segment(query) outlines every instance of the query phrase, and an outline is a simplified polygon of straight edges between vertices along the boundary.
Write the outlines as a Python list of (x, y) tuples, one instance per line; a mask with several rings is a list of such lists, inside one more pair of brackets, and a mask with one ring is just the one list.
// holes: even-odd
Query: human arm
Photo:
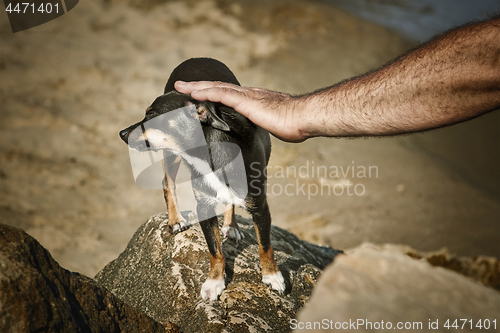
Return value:
[(257, 88), (248, 88), (217, 82), (176, 83), (175, 87), (180, 92), (189, 93), (196, 99), (220, 102), (233, 108), (284, 141), (299, 142), (311, 137), (322, 136), (370, 136), (393, 135), (421, 131), (453, 124), (473, 118), (490, 111), (500, 108), (500, 18), (492, 20), (460, 28), (427, 43), (376, 71), (343, 82), (316, 92), (301, 96), (293, 96)]

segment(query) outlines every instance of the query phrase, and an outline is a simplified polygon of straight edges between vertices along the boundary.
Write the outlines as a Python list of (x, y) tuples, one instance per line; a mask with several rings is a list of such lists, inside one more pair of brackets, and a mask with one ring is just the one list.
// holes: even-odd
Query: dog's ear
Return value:
[(207, 102), (203, 102), (201, 103), (197, 103), (197, 111), (198, 117), (202, 123), (208, 124), (217, 129), (224, 131), (230, 131), (229, 125), (222, 119), (217, 115), (215, 107), (213, 103)]

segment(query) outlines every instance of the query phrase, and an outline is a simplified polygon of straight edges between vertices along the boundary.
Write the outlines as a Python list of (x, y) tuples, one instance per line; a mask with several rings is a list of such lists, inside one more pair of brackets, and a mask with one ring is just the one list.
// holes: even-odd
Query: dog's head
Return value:
[(206, 101), (201, 102), (193, 99), (188, 95), (179, 93), (180, 92), (172, 91), (158, 97), (146, 110), (145, 118), (137, 123), (119, 132), (119, 134), (122, 140), (132, 148), (140, 151), (168, 149), (175, 151), (181, 152), (191, 148), (203, 145), (204, 137), (202, 127), (207, 126), (220, 131), (230, 131), (230, 127), (221, 117), (218, 113), (213, 103)]

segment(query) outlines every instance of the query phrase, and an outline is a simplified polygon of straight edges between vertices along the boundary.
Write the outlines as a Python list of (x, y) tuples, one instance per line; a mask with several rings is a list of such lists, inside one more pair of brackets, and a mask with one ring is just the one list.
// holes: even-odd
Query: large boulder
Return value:
[[(104, 268), (96, 278), (100, 284), (85, 276), (62, 269), (35, 239), (18, 229), (0, 224), (0, 332), (239, 332), (262, 331), (285, 332), (295, 328), (311, 331), (320, 331), (329, 328), (345, 331), (353, 330), (365, 332), (402, 328), (426, 331), (449, 332), (448, 328), (474, 332), (482, 329), (498, 330), (500, 307), (499, 285), (500, 265), (498, 259), (485, 257), (457, 258), (445, 252), (421, 253), (406, 246), (365, 244), (338, 257), (339, 251), (301, 241), (294, 235), (280, 228), (272, 227), (272, 238), (278, 264), (286, 279), (287, 291), (281, 296), (260, 282), (257, 242), (251, 221), (238, 217), (245, 239), (238, 244), (226, 239), (223, 245), (226, 258), (227, 288), (216, 302), (204, 302), (198, 294), (208, 271), (208, 253), (199, 225), (175, 236), (168, 235), (166, 214), (160, 214), (152, 218), (138, 230), (121, 256)], [(334, 263), (320, 271), (335, 258)], [(118, 297), (99, 285), (104, 285)]]
[[(363, 244), (359, 247), (338, 258), (322, 274), (308, 304), (301, 310), (296, 321), (292, 321), (292, 328), (296, 328), (298, 332), (306, 332), (323, 331), (331, 328), (344, 331), (369, 332), (399, 329), (439, 332), (448, 332), (457, 328), (462, 332), (480, 332), (479, 324), (484, 330), (487, 325), (491, 331), (499, 331), (500, 294), (494, 289), (484, 285), (498, 286), (498, 260), (493, 258), (459, 259), (452, 259), (443, 254), (426, 255), (404, 246)], [(457, 273), (453, 270), (469, 275), (470, 278)]]
[[(146, 315), (120, 300), (88, 277), (68, 271), (59, 266), (49, 253), (33, 238), (20, 229), (0, 224), (0, 332), (167, 332), (175, 332), (173, 325), (167, 323), (166, 328)], [(168, 325), (173, 330), (167, 330)]]
[(125, 302), (139, 309), (161, 323), (173, 322), (185, 332), (256, 332), (271, 331), (275, 332), (290, 331), (290, 321), (309, 298), (316, 281), (324, 267), (331, 262), (340, 251), (327, 247), (317, 246), (301, 240), (293, 234), (281, 228), (272, 226), (271, 237), (277, 263), (286, 281), (287, 289), (282, 296), (261, 282), (257, 240), (251, 220), (236, 216), (245, 239), (238, 243), (228, 239), (223, 242), (223, 250), (226, 260), (226, 289), (217, 302), (204, 302), (199, 295), (201, 287), (207, 276), (209, 268), (209, 254), (201, 228), (198, 224), (185, 231), (174, 236), (169, 235), (166, 214), (160, 214), (153, 217), (139, 228), (123, 253), (96, 275), (96, 280)]

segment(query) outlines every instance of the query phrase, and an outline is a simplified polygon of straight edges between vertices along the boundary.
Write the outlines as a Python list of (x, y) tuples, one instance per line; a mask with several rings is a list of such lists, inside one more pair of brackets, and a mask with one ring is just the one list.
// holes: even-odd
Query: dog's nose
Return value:
[(125, 130), (121, 130), (119, 133), (120, 138), (126, 143), (128, 144), (128, 137), (129, 133), (127, 129), (123, 129)]

